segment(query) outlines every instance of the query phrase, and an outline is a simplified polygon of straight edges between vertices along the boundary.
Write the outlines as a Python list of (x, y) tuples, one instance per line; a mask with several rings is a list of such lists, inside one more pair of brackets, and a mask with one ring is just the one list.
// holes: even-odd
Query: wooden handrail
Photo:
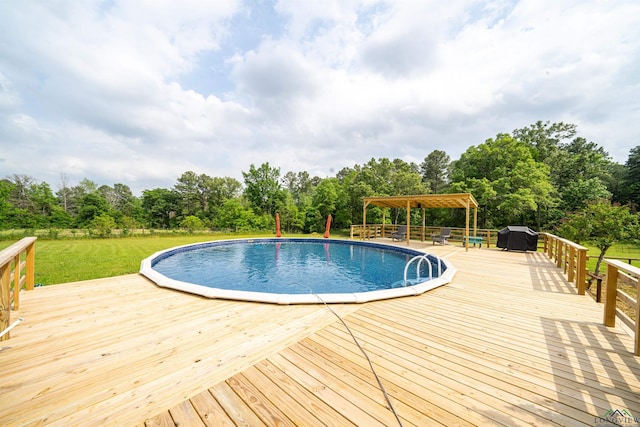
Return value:
[[(627, 318), (629, 324), (634, 330), (635, 334), (634, 345), (634, 354), (640, 357), (640, 297), (638, 296), (640, 275), (640, 268), (624, 263), (618, 260), (609, 259), (605, 259), (606, 266), (606, 287), (604, 317), (603, 322), (606, 326), (613, 327), (615, 326), (616, 317)], [(618, 280), (620, 276), (626, 276), (636, 289), (636, 297), (635, 299), (624, 293), (618, 291)], [(624, 295), (624, 300), (635, 309), (635, 322), (627, 317), (617, 306), (618, 297)]]
[[(0, 332), (5, 331), (10, 325), (11, 321), (10, 316), (13, 303), (13, 310), (19, 309), (19, 294), (23, 286), (28, 290), (34, 289), (35, 273), (35, 245), (36, 237), (26, 237), (0, 252)], [(9, 339), (9, 334), (8, 332), (0, 337), (0, 342)], [(22, 255), (26, 255), (24, 261), (22, 261)]]
[[(368, 224), (364, 226), (361, 224), (351, 225), (350, 232), (350, 238), (365, 239), (390, 237), (397, 229), (399, 225), (387, 224)], [(412, 240), (426, 241), (430, 239), (431, 234), (435, 234), (439, 233), (442, 227), (430, 226), (410, 226), (407, 230)], [(492, 243), (495, 247), (498, 230), (490, 229), (476, 229), (475, 236), (482, 237), (483, 241), (487, 248), (491, 247)], [(451, 236), (449, 240), (462, 242), (466, 231), (465, 228), (460, 228), (450, 227), (451, 231)]]
[(543, 236), (544, 242), (543, 249), (549, 258), (555, 260), (557, 268), (563, 268), (569, 282), (575, 282), (578, 289), (579, 295), (585, 295), (586, 289), (586, 281), (587, 273), (586, 264), (588, 248), (582, 246), (569, 240), (554, 235), (550, 233), (539, 233)]

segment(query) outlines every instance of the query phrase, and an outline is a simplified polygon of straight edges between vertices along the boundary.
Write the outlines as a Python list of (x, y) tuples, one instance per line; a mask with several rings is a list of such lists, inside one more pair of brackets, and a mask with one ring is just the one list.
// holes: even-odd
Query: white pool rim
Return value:
[[(231, 290), (206, 286), (172, 279), (163, 275), (152, 268), (153, 260), (165, 253), (179, 249), (207, 244), (213, 242), (202, 242), (198, 243), (179, 246), (159, 251), (141, 261), (140, 274), (146, 277), (158, 286), (194, 294), (213, 299), (223, 299), (254, 302), (260, 302), (285, 305), (294, 304), (349, 303), (364, 303), (379, 300), (419, 295), (451, 282), (457, 270), (444, 259), (440, 258), (442, 262), (446, 265), (446, 269), (441, 276), (417, 284), (394, 288), (371, 291), (351, 293), (296, 294), (282, 293), (271, 293), (252, 291)], [(393, 250), (399, 250), (398, 246), (381, 243), (370, 243), (332, 239), (303, 239), (307, 241), (319, 241), (323, 243), (338, 242), (342, 244), (350, 243), (367, 246), (382, 247)], [(277, 240), (272, 238), (239, 239), (219, 240), (214, 242), (222, 244), (226, 242), (233, 243), (265, 241)], [(419, 254), (429, 255), (428, 253), (414, 249), (409, 251)], [(283, 238), (279, 240), (283, 242), (294, 240)]]

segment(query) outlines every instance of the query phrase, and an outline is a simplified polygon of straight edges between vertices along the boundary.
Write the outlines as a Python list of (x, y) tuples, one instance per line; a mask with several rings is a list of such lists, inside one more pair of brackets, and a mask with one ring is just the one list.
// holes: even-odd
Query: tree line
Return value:
[[(576, 124), (540, 122), (508, 133), (501, 133), (478, 145), (472, 145), (456, 160), (452, 161), (445, 151), (436, 149), (428, 153), (421, 164), (395, 159), (381, 158), (341, 169), (335, 176), (323, 178), (312, 176), (306, 171), (286, 171), (266, 163), (242, 172), (243, 182), (229, 177), (217, 177), (186, 171), (176, 181), (174, 187), (144, 190), (137, 198), (126, 184), (99, 185), (85, 178), (73, 187), (63, 173), (55, 194), (49, 184), (26, 175), (7, 176), (0, 181), (0, 229), (87, 229), (106, 236), (114, 229), (129, 230), (139, 228), (162, 229), (198, 229), (252, 231), (274, 229), (275, 213), (279, 214), (283, 232), (323, 232), (327, 215), (332, 214), (334, 229), (348, 229), (350, 225), (362, 223), (362, 197), (471, 192), (479, 203), (479, 228), (493, 228), (521, 224), (539, 230), (554, 230), (595, 202), (621, 207), (637, 219), (637, 209), (640, 204), (640, 145), (632, 149), (625, 164), (613, 162), (606, 151), (595, 143), (578, 136)], [(463, 226), (464, 213), (459, 210), (433, 209), (427, 211), (429, 225)], [(388, 222), (403, 222), (406, 215), (403, 209), (393, 209), (386, 216)], [(367, 222), (382, 222), (382, 210), (371, 206), (367, 212)], [(416, 226), (422, 219), (415, 216)]]

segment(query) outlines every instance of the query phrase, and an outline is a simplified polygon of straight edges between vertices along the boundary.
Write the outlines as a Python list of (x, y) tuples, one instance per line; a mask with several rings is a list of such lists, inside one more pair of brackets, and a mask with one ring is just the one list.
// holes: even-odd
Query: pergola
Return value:
[[(465, 236), (469, 236), (469, 230), (470, 210), (473, 209), (473, 235), (476, 236), (477, 222), (477, 212), (478, 204), (472, 194), (468, 193), (458, 193), (454, 194), (437, 194), (417, 195), (399, 196), (365, 197), (363, 200), (363, 227), (366, 227), (366, 209), (370, 204), (384, 208), (405, 208), (407, 211), (406, 223), (409, 228), (412, 208), (422, 208), (423, 230), (425, 229), (425, 209), (432, 208), (459, 208), (466, 209), (466, 223)], [(406, 239), (408, 245), (410, 241), (410, 233), (407, 231)], [(465, 239), (465, 246), (468, 251), (469, 239)], [(383, 222), (384, 224), (385, 212), (383, 209)]]

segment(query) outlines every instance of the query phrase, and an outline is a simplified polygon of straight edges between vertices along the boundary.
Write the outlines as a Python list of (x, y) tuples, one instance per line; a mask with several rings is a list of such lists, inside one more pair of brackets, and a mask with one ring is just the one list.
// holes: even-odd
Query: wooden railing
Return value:
[[(374, 238), (391, 238), (392, 234), (397, 231), (398, 226), (390, 224), (368, 224), (365, 226), (359, 224), (351, 226), (350, 237), (362, 240)], [(409, 232), (411, 240), (425, 241), (431, 241), (432, 234), (438, 235), (443, 227), (425, 226), (427, 227), (417, 226), (411, 226), (406, 230)], [(495, 246), (497, 237), (498, 230), (490, 229), (476, 229), (476, 237), (482, 237), (482, 244), (488, 247)], [(462, 242), (466, 230), (463, 228), (451, 228), (451, 236), (449, 240)], [(473, 230), (470, 229), (470, 233), (473, 237)]]
[(540, 233), (543, 238), (543, 249), (550, 259), (554, 260), (558, 268), (563, 268), (569, 282), (575, 282), (579, 295), (585, 295), (587, 273), (586, 264), (588, 248), (549, 233)]
[[(611, 327), (615, 326), (616, 317), (620, 317), (622, 321), (634, 331), (635, 337), (634, 354), (640, 357), (640, 301), (638, 284), (640, 277), (640, 268), (627, 264), (618, 260), (609, 259), (605, 259), (606, 266), (606, 283), (604, 317), (604, 325)], [(623, 280), (629, 286), (635, 289), (636, 297), (634, 298), (618, 287), (619, 283)], [(635, 312), (635, 321), (628, 316), (625, 312), (618, 307), (618, 300), (625, 304)]]
[(0, 333), (4, 333), (0, 338), (0, 342), (9, 339), (9, 333), (7, 330), (11, 324), (11, 309), (15, 310), (19, 309), (20, 290), (24, 287), (28, 290), (34, 289), (35, 257), (35, 245), (36, 237), (26, 237), (0, 252)]

